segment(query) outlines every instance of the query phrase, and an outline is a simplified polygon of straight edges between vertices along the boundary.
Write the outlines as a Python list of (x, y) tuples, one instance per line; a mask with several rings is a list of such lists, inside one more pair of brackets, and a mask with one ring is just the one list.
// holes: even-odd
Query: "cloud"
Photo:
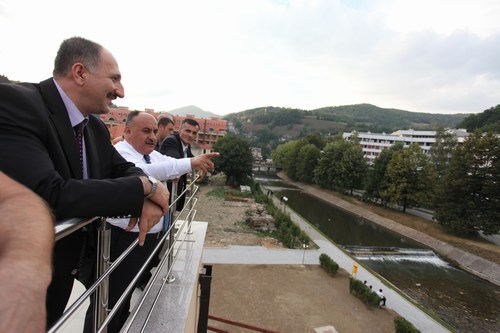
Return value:
[[(363, 103), (422, 112), (478, 112), (500, 103), (500, 68), (499, 64), (500, 4), (495, 0), (430, 1), (362, 0), (217, 0), (151, 1), (145, 2), (88, 0), (84, 6), (61, 0), (32, 1), (0, 0), (0, 30), (12, 32), (0, 35), (0, 73), (16, 80), (39, 81), (50, 76), (54, 56), (61, 40), (77, 34), (95, 40), (111, 50), (119, 62), (126, 90), (126, 97), (118, 104), (140, 109), (146, 107), (165, 111), (191, 104), (221, 114), (269, 105), (310, 109), (332, 105)], [(30, 61), (19, 61), (21, 54)]]

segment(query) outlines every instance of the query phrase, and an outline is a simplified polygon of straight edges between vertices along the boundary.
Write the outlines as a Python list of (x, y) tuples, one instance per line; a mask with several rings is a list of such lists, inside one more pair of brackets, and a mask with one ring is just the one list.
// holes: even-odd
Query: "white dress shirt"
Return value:
[[(167, 180), (176, 178), (191, 171), (191, 161), (189, 158), (177, 159), (164, 155), (154, 150), (149, 154), (151, 162), (151, 164), (146, 163), (144, 159), (144, 155), (135, 150), (127, 141), (121, 141), (114, 146), (124, 159), (135, 164), (135, 165), (143, 170), (147, 175), (155, 178), (160, 181), (164, 182)], [(122, 219), (107, 219), (108, 222), (118, 227), (125, 229), (129, 223), (129, 218), (124, 218)], [(156, 233), (162, 230), (162, 218), (148, 233)], [(139, 232), (138, 224), (130, 231), (135, 232)]]

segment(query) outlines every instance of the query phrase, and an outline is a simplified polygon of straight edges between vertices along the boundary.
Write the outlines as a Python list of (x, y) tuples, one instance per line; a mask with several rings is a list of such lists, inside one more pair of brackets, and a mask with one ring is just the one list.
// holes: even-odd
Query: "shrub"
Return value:
[(380, 297), (372, 290), (365, 284), (363, 282), (352, 277), (350, 277), (349, 289), (351, 293), (354, 293), (356, 297), (360, 298), (363, 302), (374, 307), (378, 307), (380, 303)]
[(274, 222), (277, 229), (276, 238), (289, 248), (301, 248), (304, 244), (309, 246), (311, 242), (310, 237), (297, 226), (291, 219), (289, 215), (276, 208), (271, 198), (262, 193), (261, 187), (257, 184), (254, 188), (254, 193), (255, 201), (259, 203), (264, 204), (268, 213), (273, 216)]
[(329, 274), (334, 275), (336, 274), (339, 268), (339, 265), (325, 253), (322, 253), (319, 258), (320, 264)]
[(254, 196), (256, 202), (262, 204), (267, 205), (265, 206), (269, 205), (271, 199), (267, 196), (264, 194), (260, 192), (256, 192)]
[(420, 329), (419, 331), (413, 324), (409, 322), (404, 318), (400, 316), (397, 316), (394, 320), (395, 330), (396, 328), (396, 333), (420, 333)]

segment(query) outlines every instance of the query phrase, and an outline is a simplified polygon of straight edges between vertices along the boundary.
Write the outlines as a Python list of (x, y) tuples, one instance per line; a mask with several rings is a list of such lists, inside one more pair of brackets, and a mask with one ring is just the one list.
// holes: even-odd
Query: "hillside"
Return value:
[(224, 117), (235, 122), (236, 127), (240, 127), (243, 132), (252, 132), (266, 127), (272, 129), (275, 134), (295, 136), (300, 133), (320, 132), (333, 134), (343, 131), (351, 131), (392, 132), (399, 129), (408, 129), (433, 130), (439, 127), (456, 127), (468, 114), (438, 114), (411, 112), (403, 110), (382, 108), (368, 104), (357, 104), (344, 106), (326, 107), (309, 111), (305, 110), (273, 107), (262, 107), (231, 114)]
[(249, 138), (252, 146), (260, 147), (264, 158), (268, 158), (271, 152), (283, 139), (290, 140), (316, 133), (329, 136), (344, 132), (350, 132), (354, 130), (360, 132), (389, 133), (401, 129), (434, 130), (440, 127), (456, 128), (468, 115), (464, 114), (438, 114), (411, 112), (403, 110), (382, 108), (368, 104), (351, 105), (319, 108), (314, 110), (308, 110), (274, 107), (261, 107), (227, 115), (223, 118), (232, 122), (234, 130)]
[(204, 110), (196, 106), (190, 105), (192, 106), (187, 106), (175, 109), (169, 111), (167, 112), (173, 115), (185, 116), (189, 114), (189, 115), (193, 115), (199, 118), (207, 118), (216, 117), (220, 118), (221, 116), (211, 112), (207, 111)]
[(463, 120), (459, 125), (464, 128), (471, 132), (477, 129), (484, 132), (489, 131), (496, 133), (500, 133), (500, 105), (496, 106), (484, 111), (483, 113), (470, 115)]

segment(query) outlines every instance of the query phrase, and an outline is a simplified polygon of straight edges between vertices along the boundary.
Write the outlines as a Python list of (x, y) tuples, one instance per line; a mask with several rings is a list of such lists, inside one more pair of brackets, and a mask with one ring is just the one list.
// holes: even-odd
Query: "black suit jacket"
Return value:
[(143, 188), (139, 178), (130, 176), (144, 175), (143, 171), (123, 159), (111, 144), (108, 130), (98, 117), (90, 116), (84, 133), (89, 176), (90, 179), (82, 180), (78, 149), (75, 142), (73, 129), (65, 106), (52, 78), (37, 84), (0, 84), (0, 170), (33, 190), (49, 203), (50, 207), (54, 210), (57, 219), (74, 217), (109, 216), (131, 215), (140, 216), (143, 204)]
[[(172, 135), (165, 138), (161, 144), (160, 149), (160, 153), (178, 159), (184, 158), (184, 153), (183, 149), (182, 142), (178, 133)], [(187, 182), (187, 174), (180, 176), (177, 186), (177, 193), (178, 197), (184, 190)], [(177, 202), (177, 207), (176, 207), (178, 211), (182, 210), (185, 200), (185, 196), (181, 196)], [(187, 150), (187, 157), (190, 158), (195, 156), (192, 154), (190, 145), (188, 145)], [(167, 186), (170, 192), (171, 190), (171, 182), (167, 182)]]
[[(53, 80), (49, 79), (37, 84), (0, 84), (0, 170), (30, 188), (48, 202), (58, 220), (73, 217), (116, 216), (129, 215), (140, 216), (144, 201), (142, 181), (136, 176), (144, 175), (143, 171), (121, 157), (111, 144), (108, 130), (98, 117), (90, 116), (84, 132), (89, 179), (83, 180), (78, 150), (73, 129), (66, 108)], [(93, 256), (93, 232), (76, 232), (56, 242), (54, 249), (52, 281), (47, 292), (47, 326), (51, 326), (62, 314), (71, 293), (73, 282), (73, 269), (77, 267), (82, 268), (80, 278), (86, 273), (91, 277), (94, 258), (82, 266), (78, 265), (82, 248), (86, 244), (86, 252)]]

